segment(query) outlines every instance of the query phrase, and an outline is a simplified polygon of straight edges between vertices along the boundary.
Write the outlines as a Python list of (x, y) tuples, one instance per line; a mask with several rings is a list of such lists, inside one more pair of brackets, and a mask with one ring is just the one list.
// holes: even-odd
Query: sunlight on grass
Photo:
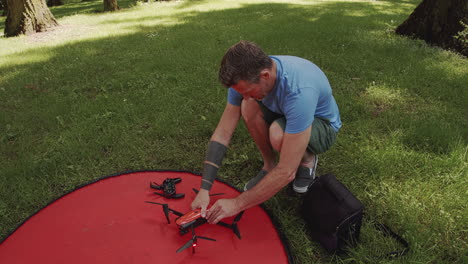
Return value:
[[(371, 195), (375, 204), (382, 208), (388, 208), (380, 213), (391, 218), (402, 218), (400, 225), (406, 225), (415, 226), (417, 222), (422, 225), (416, 228), (421, 232), (417, 235), (424, 239), (421, 244), (414, 245), (415, 250), (422, 250), (425, 248), (430, 248), (434, 245), (446, 245), (454, 243), (463, 244), (464, 238), (458, 233), (452, 231), (462, 228), (466, 219), (466, 207), (462, 209), (459, 205), (464, 203), (465, 200), (463, 188), (457, 190), (452, 188), (447, 188), (448, 184), (444, 184), (444, 178), (449, 177), (446, 172), (440, 172), (442, 173), (430, 178), (424, 177), (420, 178), (413, 174), (408, 174), (406, 179), (392, 182), (385, 181), (381, 183), (377, 189), (373, 188), (375, 192)], [(464, 250), (461, 248), (451, 248), (451, 254), (456, 255), (462, 255)], [(463, 166), (463, 161), (459, 161), (457, 167), (466, 171), (466, 162)], [(455, 180), (466, 185), (468, 183), (466, 177)], [(421, 186), (421, 180), (429, 183)], [(449, 197), (449, 201), (444, 201)]]
[[(181, 4), (183, 2), (157, 2), (159, 3), (145, 4), (117, 12), (96, 14), (82, 14), (82, 9), (79, 15), (73, 15), (58, 19), (60, 26), (46, 32), (37, 33), (30, 36), (24, 36), (0, 41), (0, 52), (10, 53), (18, 51), (23, 51), (40, 47), (62, 45), (65, 43), (95, 39), (106, 38), (110, 36), (126, 35), (140, 31), (142, 27), (165, 26), (171, 26), (182, 23), (180, 17), (184, 17), (184, 12), (174, 10), (173, 7)], [(87, 2), (84, 5), (94, 6), (96, 2)], [(81, 6), (77, 3), (74, 3), (73, 6)], [(67, 6), (57, 7), (57, 8), (67, 8)], [(136, 17), (135, 12), (138, 12)]]
[[(385, 218), (385, 222), (390, 222), (398, 226), (412, 226), (420, 231), (419, 236), (423, 242), (413, 246), (418, 251), (436, 245), (448, 245), (454, 243), (463, 244), (463, 235), (452, 230), (459, 230), (463, 227), (466, 211), (466, 206), (459, 206), (465, 203), (465, 192), (464, 187), (468, 182), (465, 174), (467, 169), (466, 156), (467, 147), (461, 142), (448, 154), (448, 158), (439, 157), (435, 155), (412, 150), (399, 143), (403, 130), (389, 138), (383, 143), (381, 139), (375, 138), (370, 140), (375, 143), (374, 147), (370, 146), (363, 151), (370, 152), (365, 156), (372, 157), (369, 168), (375, 168), (369, 172), (366, 190), (360, 194), (365, 194), (372, 202), (372, 208), (377, 209), (377, 214)], [(451, 254), (456, 256), (463, 253), (463, 249), (452, 247)], [(385, 164), (394, 164), (391, 169), (384, 169)], [(446, 201), (448, 196), (450, 201)]]
[[(468, 83), (468, 60), (464, 58), (459, 55), (443, 51), (442, 50), (440, 60), (429, 60), (425, 61), (428, 71), (436, 73), (437, 72), (443, 72), (449, 80), (460, 78), (464, 78)], [(447, 60), (448, 56), (456, 56), (460, 58), (451, 61)]]
[[(172, 26), (183, 23), (180, 18), (185, 14), (176, 12), (171, 7), (175, 5), (172, 3), (156, 3), (151, 5), (134, 7), (132, 12), (118, 12), (97, 16), (80, 15), (64, 19), (61, 23), (74, 25), (76, 21), (86, 21), (86, 25), (94, 26), (97, 28), (89, 34), (84, 34), (78, 38), (82, 40), (89, 39), (95, 39), (104, 38), (111, 36), (126, 35), (140, 31), (142, 27), (148, 27), (159, 26), (163, 27)], [(135, 13), (136, 11), (138, 15), (136, 17)]]
[(402, 105), (406, 102), (405, 97), (407, 96), (402, 95), (402, 91), (394, 87), (390, 87), (384, 84), (376, 84), (374, 81), (365, 91), (364, 96), (368, 102), (372, 103), (378, 107), (380, 111), (382, 111), (390, 107), (397, 105)]
[(0, 67), (9, 67), (23, 65), (33, 63), (44, 62), (50, 59), (53, 55), (47, 50), (38, 50), (34, 52), (21, 52), (15, 53), (11, 55), (4, 56), (2, 60), (0, 60)]

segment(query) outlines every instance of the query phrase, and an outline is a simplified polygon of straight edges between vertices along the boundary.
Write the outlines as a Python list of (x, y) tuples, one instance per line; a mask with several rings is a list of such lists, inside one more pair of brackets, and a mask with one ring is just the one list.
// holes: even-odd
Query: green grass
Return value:
[[(174, 169), (200, 171), (206, 145), (225, 104), (226, 90), (217, 83), (217, 69), (221, 56), (230, 45), (242, 39), (255, 41), (269, 54), (297, 55), (311, 60), (323, 69), (331, 82), (344, 124), (334, 148), (321, 157), (318, 174), (333, 172), (364, 202), (367, 214), (360, 245), (347, 256), (329, 256), (305, 234), (304, 224), (297, 213), (300, 200), (282, 191), (265, 204), (279, 219), (291, 243), (294, 256), (299, 263), (374, 263), (379, 261), (371, 257), (390, 251), (397, 246), (372, 228), (372, 221), (383, 221), (411, 243), (411, 253), (395, 263), (462, 263), (467, 261), (467, 165), (468, 61), (457, 54), (428, 46), (421, 41), (396, 36), (393, 31), (412, 11), (419, 2), (410, 0), (368, 1), (288, 1), (220, 1), (188, 1), (140, 3), (119, 1), (121, 7), (130, 7), (114, 13), (100, 13), (102, 1), (73, 2), (51, 9), (63, 26), (51, 32), (13, 38), (0, 38), (0, 237), (4, 237), (26, 218), (52, 200), (82, 184), (103, 176), (129, 170), (148, 169)], [(236, 132), (220, 173), (220, 177), (240, 187), (261, 168), (261, 157), (242, 124)], [(4, 27), (4, 16), (0, 20), (0, 32)]]

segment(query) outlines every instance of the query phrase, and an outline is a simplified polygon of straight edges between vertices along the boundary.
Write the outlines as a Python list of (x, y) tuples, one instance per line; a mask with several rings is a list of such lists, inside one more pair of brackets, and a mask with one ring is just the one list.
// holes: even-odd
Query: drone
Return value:
[[(152, 192), (155, 194), (166, 198), (173, 199), (179, 199), (185, 197), (185, 194), (181, 193), (176, 193), (176, 184), (180, 182), (181, 182), (181, 178), (166, 178), (161, 185), (157, 184), (158, 183), (152, 182), (150, 183), (150, 187), (153, 189), (159, 190), (163, 190), (163, 193), (156, 192)], [(221, 195), (225, 194), (223, 193), (220, 193), (216, 194), (212, 194), (209, 196)], [(198, 193), (198, 189), (197, 191), (194, 187), (193, 190), (195, 191), (193, 192)]]
[[(197, 239), (202, 239), (212, 241), (217, 241), (211, 238), (200, 236), (196, 236), (195, 232), (195, 228), (208, 222), (207, 220), (201, 216), (201, 210), (199, 208), (184, 214), (172, 209), (166, 204), (159, 203), (148, 201), (144, 201), (147, 203), (161, 205), (166, 218), (168, 224), (172, 223), (171, 222), (169, 216), (170, 213), (174, 214), (179, 217), (175, 220), (177, 226), (178, 226), (180, 235), (184, 235), (190, 231), (192, 232), (192, 238), (188, 242), (175, 251), (178, 253), (188, 248), (192, 245), (192, 253), (195, 254), (195, 248), (197, 245)], [(241, 235), (237, 225), (237, 223), (241, 218), (244, 212), (241, 212), (236, 216), (231, 224), (226, 223), (221, 221), (216, 224), (223, 226), (232, 230), (239, 239), (241, 239)], [(221, 195), (219, 194), (213, 194), (216, 195)]]
[(157, 190), (163, 190), (163, 193), (155, 192), (154, 193), (154, 194), (162, 196), (166, 198), (178, 199), (182, 198), (186, 195), (182, 193), (176, 193), (176, 184), (180, 182), (181, 182), (181, 178), (166, 178), (161, 185), (158, 184), (154, 182), (150, 183), (150, 187)]

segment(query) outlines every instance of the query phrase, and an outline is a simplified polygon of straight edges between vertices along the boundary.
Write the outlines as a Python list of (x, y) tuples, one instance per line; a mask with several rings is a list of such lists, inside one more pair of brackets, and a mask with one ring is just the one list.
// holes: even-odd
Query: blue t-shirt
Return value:
[[(320, 68), (308, 60), (292, 56), (271, 56), (277, 67), (277, 75), (275, 85), (271, 92), (262, 99), (262, 103), (271, 111), (285, 116), (286, 120), (286, 125), (285, 132), (291, 134), (300, 133), (309, 127), (312, 123), (315, 117), (329, 120), (332, 127), (338, 132), (342, 124), (340, 118), (338, 107), (332, 93), (331, 87), (325, 75)], [(243, 96), (232, 88), (228, 88), (228, 102), (233, 105), (240, 106)]]

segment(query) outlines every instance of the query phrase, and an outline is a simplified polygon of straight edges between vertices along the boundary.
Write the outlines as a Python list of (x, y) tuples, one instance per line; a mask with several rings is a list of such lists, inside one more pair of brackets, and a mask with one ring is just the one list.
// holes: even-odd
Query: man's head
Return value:
[(241, 80), (250, 82), (251, 83), (257, 83), (260, 81), (260, 77), (262, 70), (271, 69), (273, 65), (272, 60), (254, 43), (246, 41), (241, 41), (229, 48), (222, 59), (219, 74), (219, 81), (226, 87), (230, 87), (236, 84)]

